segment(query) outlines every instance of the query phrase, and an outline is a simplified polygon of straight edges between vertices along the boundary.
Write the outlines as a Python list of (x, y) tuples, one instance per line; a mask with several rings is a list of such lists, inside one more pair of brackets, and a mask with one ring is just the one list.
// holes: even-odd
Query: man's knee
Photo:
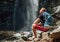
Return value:
[(32, 24), (32, 29), (35, 29), (36, 28), (36, 24)]

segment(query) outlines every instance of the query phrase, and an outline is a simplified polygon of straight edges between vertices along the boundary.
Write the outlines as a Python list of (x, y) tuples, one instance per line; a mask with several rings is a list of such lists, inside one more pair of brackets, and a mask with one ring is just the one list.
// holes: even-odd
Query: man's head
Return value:
[(39, 11), (39, 13), (42, 13), (46, 11), (46, 9), (45, 8), (41, 8)]

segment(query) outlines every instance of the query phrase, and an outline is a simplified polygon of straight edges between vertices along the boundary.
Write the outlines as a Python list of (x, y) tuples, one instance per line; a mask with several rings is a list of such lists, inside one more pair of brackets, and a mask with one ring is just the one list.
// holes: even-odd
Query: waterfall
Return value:
[(26, 19), (26, 23), (22, 30), (23, 32), (23, 30), (27, 31), (31, 31), (32, 28), (31, 27), (33, 23), (33, 22), (36, 18), (37, 17), (38, 5), (38, 1), (36, 0), (27, 0), (26, 3), (27, 16), (27, 20), (26, 18), (23, 19)]

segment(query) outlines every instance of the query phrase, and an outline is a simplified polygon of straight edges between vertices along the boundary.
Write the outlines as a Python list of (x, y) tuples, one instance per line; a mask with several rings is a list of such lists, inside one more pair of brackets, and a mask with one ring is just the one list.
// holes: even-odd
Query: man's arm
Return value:
[(40, 18), (37, 18), (34, 22), (33, 24), (38, 24), (40, 22)]

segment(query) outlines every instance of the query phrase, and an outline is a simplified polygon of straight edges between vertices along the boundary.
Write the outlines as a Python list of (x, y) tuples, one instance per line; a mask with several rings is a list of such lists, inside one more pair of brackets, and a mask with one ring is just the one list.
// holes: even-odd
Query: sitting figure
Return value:
[(40, 14), (38, 18), (33, 22), (32, 27), (34, 38), (37, 38), (36, 31), (37, 30), (39, 30), (45, 32), (49, 31), (49, 29), (52, 29), (48, 27), (53, 24), (53, 18), (48, 12), (47, 13), (45, 8), (41, 8), (39, 11)]

